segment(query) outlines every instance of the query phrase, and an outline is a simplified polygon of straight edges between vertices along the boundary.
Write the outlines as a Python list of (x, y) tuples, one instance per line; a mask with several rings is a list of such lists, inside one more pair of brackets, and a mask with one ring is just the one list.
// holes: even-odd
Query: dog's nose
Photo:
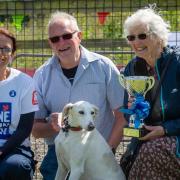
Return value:
[(88, 129), (86, 130), (91, 131), (95, 128), (95, 127), (93, 123), (91, 122), (90, 124), (89, 122)]

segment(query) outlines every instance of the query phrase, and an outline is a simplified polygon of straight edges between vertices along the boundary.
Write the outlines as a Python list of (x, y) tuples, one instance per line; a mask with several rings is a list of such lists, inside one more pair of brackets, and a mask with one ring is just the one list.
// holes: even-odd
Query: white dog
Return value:
[(84, 101), (80, 101), (74, 104), (67, 104), (64, 108), (62, 115), (62, 120), (61, 125), (64, 124), (64, 128), (61, 129), (58, 135), (55, 140), (56, 152), (57, 157), (58, 161), (58, 168), (55, 180), (64, 180), (66, 177), (69, 170), (70, 174), (69, 180), (124, 180), (125, 177), (112, 152), (110, 148), (104, 139), (100, 134), (94, 127), (94, 120), (96, 115), (98, 111), (98, 108), (91, 104)]

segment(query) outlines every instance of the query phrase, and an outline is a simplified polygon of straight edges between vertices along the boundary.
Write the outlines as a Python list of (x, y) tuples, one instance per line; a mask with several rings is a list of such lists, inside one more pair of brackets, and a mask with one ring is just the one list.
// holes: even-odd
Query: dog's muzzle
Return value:
[(89, 123), (87, 130), (90, 131), (92, 131), (95, 127), (93, 123)]

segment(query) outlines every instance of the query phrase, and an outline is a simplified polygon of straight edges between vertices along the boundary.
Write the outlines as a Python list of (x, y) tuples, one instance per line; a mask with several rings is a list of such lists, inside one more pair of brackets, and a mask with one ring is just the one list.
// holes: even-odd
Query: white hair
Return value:
[(140, 9), (126, 19), (124, 23), (124, 34), (125, 36), (129, 35), (129, 33), (130, 29), (137, 25), (142, 24), (146, 25), (147, 28), (150, 33), (154, 34), (162, 41), (162, 45), (165, 47), (167, 45), (168, 39), (168, 35), (170, 26), (169, 23), (165, 22), (158, 12), (157, 14), (155, 11), (154, 5), (153, 5), (148, 8)]
[(76, 18), (69, 14), (65, 12), (57, 11), (51, 14), (51, 18), (49, 19), (48, 28), (48, 30), (50, 26), (56, 22), (60, 20), (64, 20), (65, 18), (65, 20), (69, 20), (72, 26), (73, 29), (74, 27), (74, 30), (79, 31), (80, 31), (79, 27), (78, 26)]

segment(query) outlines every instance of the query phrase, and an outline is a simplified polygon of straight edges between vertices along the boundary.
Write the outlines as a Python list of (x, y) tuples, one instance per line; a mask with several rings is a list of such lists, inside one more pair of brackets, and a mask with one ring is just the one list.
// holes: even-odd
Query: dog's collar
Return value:
[(80, 126), (76, 127), (71, 127), (71, 125), (69, 129), (72, 131), (81, 131), (82, 129)]
[(66, 134), (66, 136), (69, 130), (74, 131), (80, 131), (83, 129), (79, 126), (75, 127), (69, 125), (68, 122), (68, 117), (65, 117), (64, 120), (64, 126), (62, 128), (63, 132), (67, 133)]
[(63, 132), (68, 132), (68, 130), (75, 131), (81, 131), (82, 129), (80, 126), (76, 127), (72, 127), (68, 125), (69, 126), (62, 127)]

